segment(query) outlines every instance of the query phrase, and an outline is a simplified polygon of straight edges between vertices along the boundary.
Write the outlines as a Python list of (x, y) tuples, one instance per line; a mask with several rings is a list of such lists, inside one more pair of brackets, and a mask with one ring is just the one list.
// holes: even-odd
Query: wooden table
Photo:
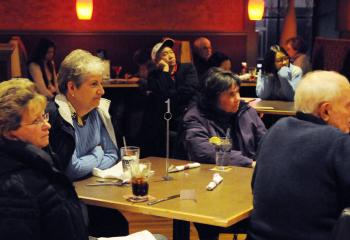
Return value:
[(294, 106), (294, 102), (281, 101), (273, 100), (264, 100), (256, 101), (256, 99), (252, 98), (240, 98), (244, 101), (249, 102), (250, 105), (254, 108), (255, 108), (258, 113), (268, 114), (279, 115), (283, 115), (292, 116), (296, 114), (296, 112)]
[[(218, 187), (212, 191), (207, 191), (206, 186), (212, 178), (214, 171), (209, 171), (214, 165), (206, 164), (202, 164), (201, 167), (180, 172), (169, 174), (175, 179), (171, 181), (161, 181), (161, 178), (164, 174), (165, 162), (164, 158), (149, 157), (143, 160), (150, 160), (152, 164), (152, 169), (155, 170), (155, 175), (150, 181), (150, 189), (149, 194), (157, 198), (163, 198), (175, 194), (179, 194), (181, 189), (196, 189), (197, 201), (174, 199), (150, 206), (145, 203), (131, 203), (125, 200), (123, 196), (131, 193), (131, 187), (101, 186), (97, 187), (85, 186), (89, 183), (96, 183), (96, 177), (92, 177), (75, 183), (76, 190), (80, 199), (82, 199), (86, 204), (99, 206), (144, 214), (164, 217), (174, 219), (173, 235), (174, 239), (179, 239), (184, 240), (189, 239), (189, 222), (195, 222), (224, 227), (227, 227), (246, 218), (251, 214), (252, 208), (252, 204), (251, 179), (253, 170), (248, 168), (233, 167), (229, 172), (224, 172), (220, 173), (224, 179)], [(180, 165), (187, 162), (171, 159), (170, 163), (176, 165)]]

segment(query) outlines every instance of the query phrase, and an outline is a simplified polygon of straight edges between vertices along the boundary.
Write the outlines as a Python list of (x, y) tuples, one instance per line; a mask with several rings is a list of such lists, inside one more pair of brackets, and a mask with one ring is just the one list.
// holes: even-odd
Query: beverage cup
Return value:
[(130, 165), (131, 177), (132, 192), (135, 197), (143, 197), (148, 195), (149, 187), (148, 181), (151, 173), (151, 163), (149, 162), (143, 162), (137, 163), (135, 162)]
[(124, 173), (126, 173), (129, 171), (130, 165), (131, 163), (135, 162), (139, 163), (140, 149), (139, 147), (132, 146), (128, 146), (126, 147), (121, 147), (121, 155), (123, 170)]

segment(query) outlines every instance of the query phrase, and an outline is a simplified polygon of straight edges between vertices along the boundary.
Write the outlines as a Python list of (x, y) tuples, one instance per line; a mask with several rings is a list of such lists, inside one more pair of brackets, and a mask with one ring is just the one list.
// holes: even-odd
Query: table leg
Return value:
[(190, 238), (190, 222), (186, 221), (178, 220), (174, 219), (173, 222), (173, 240), (189, 240)]

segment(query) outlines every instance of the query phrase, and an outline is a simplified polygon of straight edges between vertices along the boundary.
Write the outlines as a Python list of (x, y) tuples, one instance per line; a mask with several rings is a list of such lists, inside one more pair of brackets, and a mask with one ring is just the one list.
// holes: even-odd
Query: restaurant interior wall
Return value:
[(43, 1), (29, 0), (25, 1), (19, 0), (0, 1), (0, 12), (7, 12), (0, 15), (0, 42), (7, 42), (12, 35), (20, 35), (30, 54), (39, 38), (46, 37), (54, 41), (57, 46), (56, 61), (58, 65), (63, 57), (72, 50), (79, 47), (94, 52), (98, 49), (106, 49), (112, 65), (123, 65), (125, 70), (132, 71), (136, 68), (132, 62), (132, 54), (137, 48), (146, 47), (151, 47), (164, 36), (170, 36), (180, 40), (192, 40), (199, 36), (206, 36), (211, 39), (215, 48), (228, 54), (234, 62), (234, 69), (238, 71), (240, 67), (240, 63), (246, 59), (246, 8), (247, 0), (224, 0), (220, 1), (212, 0), (192, 0), (174, 1), (170, 4), (157, 0), (145, 0), (141, 5), (139, 0), (100, 0), (94, 2), (94, 13), (91, 21), (79, 21), (75, 14), (75, 1), (59, 1), (49, 0)]

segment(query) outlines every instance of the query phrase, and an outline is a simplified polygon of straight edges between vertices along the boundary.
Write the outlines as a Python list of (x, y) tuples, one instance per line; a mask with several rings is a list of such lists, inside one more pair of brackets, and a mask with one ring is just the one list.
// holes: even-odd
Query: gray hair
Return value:
[(331, 102), (335, 100), (341, 96), (341, 91), (344, 86), (349, 86), (349, 83), (346, 77), (336, 72), (332, 71), (315, 71), (309, 73), (305, 75), (299, 83), (296, 88), (294, 99), (295, 110), (305, 113), (315, 113), (321, 103), (326, 102)]
[(0, 83), (0, 137), (12, 130), (17, 130), (20, 126), (22, 118), (24, 112), (33, 113), (39, 112), (44, 110), (47, 102), (45, 97), (37, 92), (35, 84), (28, 79), (20, 78), (16, 78)]
[(101, 75), (102, 77), (104, 67), (103, 62), (100, 58), (94, 56), (89, 52), (81, 49), (77, 49), (68, 54), (65, 58), (61, 64), (58, 75), (58, 81), (59, 89), (61, 93), (66, 94), (68, 89), (67, 88), (67, 82), (72, 81), (75, 86), (79, 88), (86, 78), (87, 76), (94, 75)]

